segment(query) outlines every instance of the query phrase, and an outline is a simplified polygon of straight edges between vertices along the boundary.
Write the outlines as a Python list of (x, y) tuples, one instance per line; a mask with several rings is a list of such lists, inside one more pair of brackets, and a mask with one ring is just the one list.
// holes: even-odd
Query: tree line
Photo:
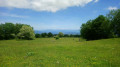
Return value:
[(35, 37), (34, 31), (32, 27), (30, 25), (24, 24), (15, 23), (17, 24), (9, 23), (2, 24), (1, 22), (0, 27), (0, 40), (3, 40), (16, 39), (14, 38), (18, 39), (22, 39), (33, 40)]
[(40, 33), (42, 34), (36, 33), (35, 35), (33, 28), (34, 27), (29, 26), (31, 25), (17, 23), (15, 24), (8, 22), (4, 23), (5, 24), (1, 23), (0, 26), (0, 40), (4, 40), (15, 39), (19, 39), (32, 40), (36, 38), (41, 38), (54, 37), (58, 39), (60, 38), (58, 37), (79, 37), (79, 35), (73, 35), (71, 34), (72, 35), (66, 34), (62, 34), (64, 33), (60, 32), (57, 34), (52, 34), (51, 32), (47, 33)]
[(36, 33), (35, 36), (37, 38), (46, 38), (58, 36), (59, 37), (80, 37), (80, 35), (76, 34), (72, 35), (74, 34), (64, 34), (61, 32), (57, 33), (59, 34), (54, 34), (50, 32), (48, 33), (40, 33), (42, 34)]
[(99, 39), (108, 38), (120, 37), (120, 9), (116, 10), (113, 10), (109, 12), (106, 16), (100, 15), (96, 18), (92, 20), (88, 20), (87, 22), (82, 24), (80, 32), (81, 33), (81, 37), (82, 37), (88, 40), (95, 40)]

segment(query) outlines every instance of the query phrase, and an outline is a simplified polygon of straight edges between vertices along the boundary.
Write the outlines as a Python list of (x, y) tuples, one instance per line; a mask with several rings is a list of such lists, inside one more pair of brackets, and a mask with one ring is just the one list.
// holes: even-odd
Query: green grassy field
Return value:
[(58, 40), (56, 40), (53, 38), (38, 38), (40, 39), (32, 40), (23, 40), (19, 41), (13, 40), (1, 40), (0, 43), (0, 67), (120, 67), (120, 38), (108, 39), (97, 40), (91, 41), (85, 41), (81, 39), (81, 42), (78, 41), (78, 38), (74, 38), (74, 41), (73, 38), (62, 38)]

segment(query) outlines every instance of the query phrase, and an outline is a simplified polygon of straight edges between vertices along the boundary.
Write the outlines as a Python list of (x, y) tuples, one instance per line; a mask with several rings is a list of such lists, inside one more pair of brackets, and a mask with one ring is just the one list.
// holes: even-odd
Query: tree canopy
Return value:
[(23, 25), (22, 28), (21, 28), (19, 33), (17, 34), (18, 38), (23, 39), (32, 40), (36, 37), (35, 36), (33, 28), (28, 25)]
[[(22, 32), (21, 31), (21, 28), (24, 26), (29, 26), (30, 28), (30, 25), (22, 24), (17, 23), (15, 24), (9, 22), (8, 24), (8, 22), (4, 24), (0, 24), (0, 40), (4, 40), (13, 39), (17, 37), (18, 33)], [(26, 28), (27, 30), (25, 31), (29, 31), (30, 30)], [(31, 28), (33, 31), (32, 27)]]
[(58, 36), (61, 37), (65, 36), (64, 35), (62, 32), (59, 32)]
[(114, 35), (118, 35), (116, 36), (120, 37), (120, 9), (116, 10), (114, 10), (109, 12), (109, 14), (107, 14), (107, 16), (100, 15), (95, 19), (87, 21), (87, 23), (82, 24), (80, 32), (82, 37), (88, 40), (94, 40), (98, 39), (107, 38), (114, 37)]

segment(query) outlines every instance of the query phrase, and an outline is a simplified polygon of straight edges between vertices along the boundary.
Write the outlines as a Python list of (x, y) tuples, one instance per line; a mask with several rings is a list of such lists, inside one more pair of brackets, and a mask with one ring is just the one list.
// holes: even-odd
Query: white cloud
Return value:
[(111, 7), (111, 6), (106, 9), (111, 10), (117, 10), (119, 8), (115, 7)]
[(55, 12), (59, 10), (69, 8), (67, 7), (78, 6), (83, 6), (93, 1), (93, 2), (97, 2), (99, 0), (0, 0), (0, 7), (7, 7), (12, 8), (10, 7), (15, 8), (19, 8), (30, 9), (38, 11), (48, 11)]
[(0, 15), (5, 16), (12, 17), (23, 18), (28, 18), (28, 16), (23, 16), (14, 14), (2, 13), (0, 11)]
[(96, 0), (94, 1), (95, 3), (99, 1), (100, 0)]

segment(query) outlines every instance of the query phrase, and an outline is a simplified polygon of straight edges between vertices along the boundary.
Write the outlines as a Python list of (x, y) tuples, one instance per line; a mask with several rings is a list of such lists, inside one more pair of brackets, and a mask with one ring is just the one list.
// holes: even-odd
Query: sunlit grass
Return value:
[(58, 40), (56, 40), (53, 38), (38, 38), (40, 39), (32, 40), (23, 40), (19, 41), (13, 40), (1, 40), (0, 43), (0, 67), (119, 67), (120, 65), (120, 38), (106, 39), (90, 41), (85, 41), (82, 39), (81, 38), (80, 43), (78, 38), (62, 38)]

